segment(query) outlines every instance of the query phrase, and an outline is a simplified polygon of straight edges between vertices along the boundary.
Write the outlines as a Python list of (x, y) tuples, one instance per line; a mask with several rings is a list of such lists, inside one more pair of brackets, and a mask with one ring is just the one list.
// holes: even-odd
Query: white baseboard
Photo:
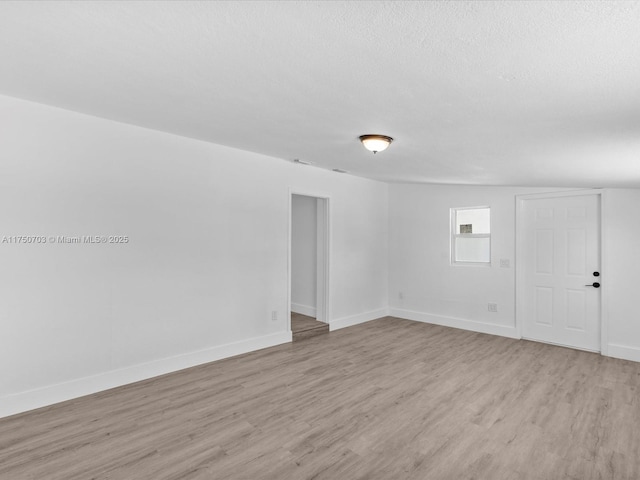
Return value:
[(107, 372), (33, 390), (6, 396), (0, 398), (0, 418), (46, 406), (120, 386), (214, 361), (290, 342), (292, 338), (291, 332), (281, 332), (222, 345), (206, 349)]
[(311, 306), (304, 305), (295, 303), (291, 303), (291, 310), (292, 312), (316, 318), (316, 308)]
[(607, 356), (631, 361), (640, 362), (640, 348), (620, 345), (614, 344), (608, 344), (608, 349)]
[(506, 326), (487, 323), (452, 317), (444, 316), (409, 310), (394, 308), (389, 308), (389, 315), (394, 317), (455, 328), (507, 337), (511, 338), (520, 339), (515, 326)]
[(350, 316), (340, 318), (329, 321), (329, 329), (332, 331), (377, 319), (388, 315), (388, 309), (385, 308), (380, 309)]

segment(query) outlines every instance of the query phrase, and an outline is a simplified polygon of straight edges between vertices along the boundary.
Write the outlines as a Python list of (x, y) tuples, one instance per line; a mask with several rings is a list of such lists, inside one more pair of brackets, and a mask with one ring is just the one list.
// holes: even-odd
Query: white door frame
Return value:
[(602, 282), (600, 289), (601, 300), (600, 305), (600, 353), (608, 356), (608, 323), (606, 303), (608, 288), (606, 278), (607, 272), (605, 260), (605, 220), (604, 216), (605, 190), (599, 189), (585, 189), (581, 190), (564, 191), (533, 194), (516, 195), (516, 296), (516, 313), (515, 324), (518, 337), (522, 339), (524, 313), (522, 309), (524, 304), (524, 272), (520, 266), (524, 264), (523, 251), (524, 225), (524, 202), (528, 200), (590, 195), (598, 195), (600, 202), (600, 264), (601, 272), (604, 272), (605, 281)]
[(316, 320), (329, 324), (331, 319), (330, 312), (330, 254), (331, 250), (330, 219), (330, 195), (324, 193), (298, 188), (290, 187), (288, 195), (288, 253), (287, 276), (287, 314), (288, 330), (291, 331), (291, 288), (292, 246), (292, 209), (293, 195), (300, 195), (315, 198), (322, 201), (317, 202), (317, 273)]

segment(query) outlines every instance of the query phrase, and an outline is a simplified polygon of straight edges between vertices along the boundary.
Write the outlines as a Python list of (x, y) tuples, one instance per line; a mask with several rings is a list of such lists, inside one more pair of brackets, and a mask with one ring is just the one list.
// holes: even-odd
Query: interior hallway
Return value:
[(329, 325), (325, 323), (318, 321), (314, 318), (309, 316), (293, 312), (291, 312), (291, 328), (293, 337), (293, 341), (301, 340), (315, 336), (325, 334), (329, 332)]

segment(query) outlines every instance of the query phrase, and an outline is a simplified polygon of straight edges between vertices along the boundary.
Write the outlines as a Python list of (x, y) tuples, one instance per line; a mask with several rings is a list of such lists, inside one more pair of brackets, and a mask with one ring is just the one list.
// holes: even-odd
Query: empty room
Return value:
[(0, 1), (0, 480), (640, 480), (640, 320), (637, 303), (640, 263), (640, 1), (81, 1)]

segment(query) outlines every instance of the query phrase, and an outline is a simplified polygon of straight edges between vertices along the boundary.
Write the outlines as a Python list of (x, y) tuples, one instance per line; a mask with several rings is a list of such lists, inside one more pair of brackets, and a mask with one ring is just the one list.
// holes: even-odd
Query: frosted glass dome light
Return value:
[(393, 140), (393, 138), (385, 135), (369, 134), (371, 135), (363, 135), (359, 137), (360, 140), (365, 148), (370, 151), (374, 153), (380, 152), (386, 149), (390, 144)]

